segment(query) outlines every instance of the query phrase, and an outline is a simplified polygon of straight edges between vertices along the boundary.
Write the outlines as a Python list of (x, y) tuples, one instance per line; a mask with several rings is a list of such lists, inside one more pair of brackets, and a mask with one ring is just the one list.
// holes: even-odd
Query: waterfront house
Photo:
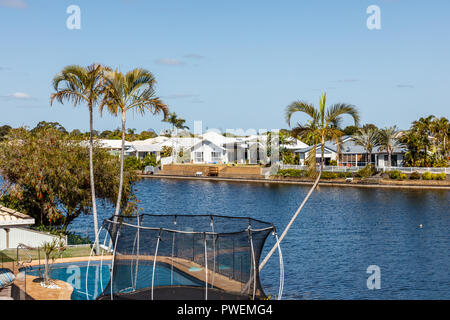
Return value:
[[(325, 142), (324, 149), (324, 160), (325, 165), (329, 165), (332, 160), (336, 160), (339, 166), (346, 166), (350, 167), (355, 166), (364, 166), (369, 163), (367, 151), (361, 146), (356, 144), (351, 136), (345, 136), (340, 139), (339, 151), (335, 140)], [(402, 165), (404, 153), (407, 152), (405, 148), (396, 145), (391, 156), (391, 164), (388, 163), (388, 151), (382, 150), (378, 147), (374, 147), (372, 151), (370, 162), (380, 168), (387, 167), (397, 167)], [(304, 165), (307, 158), (313, 147), (312, 145), (305, 148), (294, 149), (295, 153), (299, 154), (299, 164)], [(321, 144), (318, 144), (316, 152), (316, 160), (319, 164), (321, 161)]]

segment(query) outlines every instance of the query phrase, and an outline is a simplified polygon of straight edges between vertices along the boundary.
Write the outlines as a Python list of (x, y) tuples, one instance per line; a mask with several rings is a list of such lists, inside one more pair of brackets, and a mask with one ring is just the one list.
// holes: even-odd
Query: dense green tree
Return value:
[[(3, 193), (0, 201), (5, 205), (28, 214), (33, 217), (38, 225), (51, 226), (64, 230), (77, 217), (81, 214), (90, 214), (92, 210), (92, 198), (90, 190), (90, 172), (89, 149), (87, 145), (83, 143), (84, 139), (78, 139), (52, 128), (43, 128), (32, 133), (23, 128), (11, 130), (7, 140), (0, 143), (0, 169), (4, 180)], [(119, 169), (119, 159), (111, 155), (105, 150), (94, 145), (94, 165), (96, 196), (100, 199), (113, 204), (118, 192), (117, 186), (119, 179), (117, 173)], [(126, 171), (124, 175), (124, 187), (122, 205), (128, 213), (134, 209), (133, 202), (132, 185), (136, 178), (132, 172)]]
[(42, 129), (53, 128), (63, 133), (67, 133), (67, 131), (60, 123), (56, 122), (52, 122), (40, 121), (31, 131), (31, 132), (35, 132)]
[(12, 126), (6, 125), (2, 125), (4, 126), (0, 126), (0, 141), (4, 140), (7, 135), (12, 128), (10, 127)]

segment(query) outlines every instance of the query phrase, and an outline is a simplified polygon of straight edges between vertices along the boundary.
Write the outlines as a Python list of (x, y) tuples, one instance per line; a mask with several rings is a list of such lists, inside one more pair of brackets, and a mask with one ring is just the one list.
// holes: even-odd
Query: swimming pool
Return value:
[[(90, 261), (89, 268), (86, 291), (86, 277), (88, 261), (83, 262), (53, 264), (50, 274), (50, 278), (64, 281), (70, 284), (74, 289), (70, 299), (75, 300), (94, 300), (107, 288), (110, 281), (110, 275), (111, 261), (103, 261), (102, 265), (99, 261)], [(154, 286), (178, 285), (195, 286), (204, 286), (203, 282), (193, 277), (174, 268), (173, 276), (172, 278), (170, 265), (158, 262), (155, 269), (155, 281)], [(146, 288), (152, 286), (152, 280), (153, 264), (148, 262), (141, 262), (139, 265), (139, 275), (136, 285), (136, 289)], [(125, 277), (116, 282), (116, 286), (121, 289), (130, 288), (132, 279), (131, 272), (127, 272), (131, 277)], [(27, 275), (38, 276), (43, 276), (44, 265), (38, 265), (27, 269)], [(125, 268), (130, 269), (129, 264), (118, 265), (118, 268)], [(117, 274), (128, 274), (121, 270), (117, 270)]]

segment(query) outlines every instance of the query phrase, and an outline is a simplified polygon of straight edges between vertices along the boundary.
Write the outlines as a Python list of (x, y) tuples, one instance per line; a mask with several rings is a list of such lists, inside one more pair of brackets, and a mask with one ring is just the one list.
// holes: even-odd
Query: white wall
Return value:
[[(226, 162), (224, 150), (209, 141), (203, 141), (203, 144), (198, 144), (196, 148), (195, 147), (193, 151), (191, 151), (191, 161), (192, 159), (194, 163), (210, 163), (213, 161), (212, 158), (212, 152), (219, 152), (220, 154), (220, 159), (219, 161), (223, 163)], [(203, 162), (196, 161), (196, 158), (195, 153), (197, 152), (203, 152)]]
[[(10, 228), (9, 237), (9, 248), (15, 248), (21, 243), (31, 247), (36, 247), (41, 246), (43, 242), (50, 242), (54, 239), (58, 239), (58, 236), (53, 235), (24, 228)], [(0, 228), (0, 250), (6, 249), (6, 231), (2, 228)]]

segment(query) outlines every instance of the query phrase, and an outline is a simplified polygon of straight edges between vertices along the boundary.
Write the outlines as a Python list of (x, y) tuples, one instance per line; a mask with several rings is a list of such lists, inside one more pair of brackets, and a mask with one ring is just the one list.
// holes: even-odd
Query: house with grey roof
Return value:
[[(325, 142), (324, 147), (324, 161), (325, 165), (329, 165), (332, 160), (336, 160), (339, 166), (346, 166), (350, 167), (355, 166), (364, 166), (369, 163), (368, 155), (365, 148), (355, 143), (351, 136), (343, 136), (339, 145), (339, 151), (335, 140)], [(399, 145), (395, 147), (391, 156), (391, 164), (388, 163), (388, 152), (385, 150), (381, 150), (380, 147), (374, 147), (372, 151), (370, 162), (380, 168), (387, 167), (396, 167), (402, 165), (404, 153), (406, 152), (406, 148)], [(309, 146), (304, 148), (295, 149), (294, 152), (299, 154), (300, 165), (305, 165), (305, 161), (312, 150), (314, 146)], [(321, 144), (318, 144), (316, 151), (316, 160), (319, 164), (321, 161)]]

